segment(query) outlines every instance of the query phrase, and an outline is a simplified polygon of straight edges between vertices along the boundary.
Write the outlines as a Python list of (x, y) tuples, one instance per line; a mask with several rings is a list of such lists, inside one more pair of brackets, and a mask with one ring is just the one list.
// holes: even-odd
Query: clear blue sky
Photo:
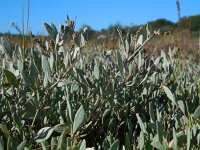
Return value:
[[(35, 33), (42, 33), (42, 27), (44, 22), (48, 23), (53, 22), (58, 28), (59, 22), (63, 23), (66, 18), (67, 14), (72, 18), (77, 18), (76, 27), (77, 30), (84, 24), (90, 25), (93, 29), (98, 30), (105, 28), (112, 24), (121, 23), (121, 25), (135, 25), (144, 24), (150, 21), (155, 20), (159, 18), (165, 18), (174, 22), (178, 21), (176, 5), (176, 0), (120, 0), (57, 0), (30, 0), (30, 19), (29, 26), (31, 30)], [(0, 5), (0, 32), (9, 32), (16, 33), (16, 30), (8, 25), (12, 22), (16, 22), (21, 29), (22, 26), (22, 0), (1, 0)], [(181, 16), (187, 16), (200, 14), (200, 0), (180, 0), (181, 8)], [(25, 12), (25, 18), (27, 15), (27, 1), (29, 0), (24, 0)]]

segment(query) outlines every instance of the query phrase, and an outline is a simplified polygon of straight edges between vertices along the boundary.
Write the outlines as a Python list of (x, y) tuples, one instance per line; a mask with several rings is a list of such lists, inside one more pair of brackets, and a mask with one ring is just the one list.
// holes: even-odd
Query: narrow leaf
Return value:
[(173, 128), (173, 149), (177, 149), (177, 138), (175, 128)]
[(139, 141), (139, 149), (142, 149), (140, 150), (144, 149), (144, 135), (142, 131), (140, 132)]
[(117, 55), (118, 65), (119, 70), (122, 76), (123, 76), (123, 62), (121, 54), (117, 51)]
[(125, 149), (127, 150), (131, 150), (131, 143), (130, 138), (128, 133), (126, 133), (125, 140)]
[(189, 127), (188, 126), (187, 135), (187, 150), (190, 150), (190, 146), (191, 140), (190, 141), (191, 137), (191, 131)]

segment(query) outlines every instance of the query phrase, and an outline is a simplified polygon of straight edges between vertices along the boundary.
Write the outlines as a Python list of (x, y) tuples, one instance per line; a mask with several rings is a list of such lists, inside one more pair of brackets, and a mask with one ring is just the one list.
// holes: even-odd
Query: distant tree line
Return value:
[[(166, 19), (156, 19), (158, 20), (148, 22), (149, 26), (149, 27), (151, 31), (159, 29), (163, 32), (170, 31), (177, 29), (181, 30), (186, 29), (193, 32), (199, 32), (200, 30), (200, 15), (196, 15), (196, 16), (183, 17), (179, 20), (181, 21), (175, 23)], [(89, 26), (90, 25), (86, 25), (88, 28), (89, 33), (88, 35), (90, 39), (96, 39), (99, 35), (103, 35), (106, 37), (112, 37), (117, 34), (117, 30), (115, 30), (119, 27), (129, 31), (132, 33), (135, 33), (138, 29), (140, 27), (139, 25), (131, 26), (123, 26), (119, 23), (116, 24), (112, 25), (110, 25), (107, 29), (103, 29), (100, 31), (96, 31)], [(79, 29), (82, 30), (83, 28)]]

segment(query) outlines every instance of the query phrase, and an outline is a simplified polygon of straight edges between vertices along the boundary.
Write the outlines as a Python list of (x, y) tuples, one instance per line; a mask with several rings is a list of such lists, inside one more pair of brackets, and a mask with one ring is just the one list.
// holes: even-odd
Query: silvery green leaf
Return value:
[(197, 144), (200, 145), (200, 132), (197, 136)]
[(120, 72), (122, 76), (124, 75), (123, 72), (123, 62), (121, 54), (120, 55), (119, 51), (117, 51), (117, 57), (118, 67)]
[(173, 149), (177, 149), (177, 138), (175, 128), (173, 126), (173, 146), (172, 144)]
[(149, 111), (150, 117), (152, 124), (154, 122), (155, 124), (155, 116), (152, 104), (152, 102), (149, 102)]
[(65, 58), (66, 55), (66, 52), (63, 46), (60, 46), (58, 52), (59, 55), (63, 54)]
[(49, 81), (50, 83), (51, 81), (51, 74), (49, 62), (48, 62), (46, 57), (43, 55), (42, 56), (42, 68), (45, 75), (44, 80), (46, 80), (45, 83)]
[(83, 32), (81, 34), (80, 47), (84, 47), (88, 41), (88, 30), (87, 32), (88, 28), (86, 26), (83, 30)]
[(44, 25), (47, 31), (53, 40), (57, 40), (56, 39), (58, 32), (54, 24), (52, 23), (50, 24), (52, 25), (50, 25), (46, 23), (44, 23)]
[(99, 65), (95, 64), (94, 69), (94, 73), (93, 71), (94, 76), (98, 81), (100, 77), (99, 69)]
[[(42, 68), (41, 65), (42, 67), (41, 62), (41, 58), (39, 54), (35, 51), (36, 50), (32, 48), (31, 50), (32, 60), (34, 64), (37, 69), (37, 70), (39, 74), (42, 70)], [(23, 63), (22, 66), (23, 68)], [(22, 63), (22, 62), (21, 61), (21, 63)]]
[(7, 55), (8, 56), (10, 57), (8, 58), (12, 58), (12, 50), (9, 43), (8, 38), (4, 37), (1, 37), (0, 41), (1, 49), (0, 49), (2, 52), (2, 53)]
[(157, 66), (158, 65), (160, 61), (160, 57), (157, 57), (155, 61), (154, 60), (154, 65)]
[(57, 142), (57, 137), (52, 137), (51, 140), (51, 150), (56, 150), (56, 146), (58, 141)]
[(196, 119), (200, 117), (200, 106), (198, 106), (198, 107), (195, 111), (193, 115), (193, 118)]
[(62, 123), (64, 124), (58, 124), (53, 127), (53, 130), (60, 133), (65, 132), (65, 134), (69, 133), (70, 132), (66, 123)]
[(84, 120), (85, 115), (85, 111), (83, 105), (81, 105), (77, 112), (76, 112), (73, 124), (73, 133), (75, 133), (79, 127), (80, 127)]
[(77, 53), (80, 51), (80, 47), (78, 47), (74, 49), (71, 53), (72, 60), (73, 60), (77, 57)]
[(178, 102), (178, 106), (183, 113), (184, 115), (185, 113), (185, 108), (184, 104), (182, 100), (179, 100)]
[(137, 112), (136, 116), (139, 124), (142, 132), (147, 135), (148, 135), (148, 133), (145, 128), (144, 124), (138, 113)]
[(54, 55), (53, 53), (50, 53), (50, 58), (48, 58), (50, 66), (51, 72), (53, 72), (54, 62), (54, 58), (55, 60)]
[(148, 39), (151, 35), (148, 25), (148, 22), (146, 28), (147, 33), (147, 37)]
[(142, 150), (144, 147), (145, 141), (143, 132), (141, 130), (139, 138), (139, 149)]
[(174, 96), (169, 88), (165, 86), (162, 86), (164, 90), (164, 91), (169, 99), (173, 102), (172, 103), (176, 105), (175, 99)]
[(138, 39), (136, 44), (136, 48), (140, 47), (142, 45), (143, 41), (143, 35), (140, 35)]
[(153, 139), (151, 143), (151, 144), (153, 147), (158, 149), (161, 150), (163, 149), (163, 145), (161, 143), (158, 138), (158, 135), (156, 135)]
[(33, 62), (31, 62), (30, 73), (29, 77), (26, 79), (29, 80), (29, 86), (31, 86), (34, 90), (35, 86), (35, 83), (37, 79), (38, 73), (36, 68)]
[(190, 128), (188, 126), (187, 133), (187, 150), (190, 150), (191, 138), (192, 135), (191, 132)]
[(79, 150), (85, 150), (86, 148), (86, 143), (85, 139), (81, 142)]
[(139, 71), (142, 65), (142, 60), (141, 51), (139, 51), (138, 64), (138, 69)]
[(61, 136), (59, 138), (57, 146), (57, 150), (67, 150), (67, 146), (66, 142), (67, 144), (66, 136), (65, 132), (62, 132)]
[(197, 127), (198, 129), (197, 125), (193, 124), (192, 128), (193, 134), (194, 138), (195, 137), (197, 132)]
[(40, 129), (34, 139), (37, 143), (40, 143), (48, 139), (49, 139), (49, 138), (53, 132), (54, 131), (52, 127), (45, 127), (41, 129)]
[(62, 80), (58, 82), (60, 83), (57, 84), (57, 88), (58, 87), (66, 86), (69, 82), (66, 80)]
[(95, 150), (95, 148), (93, 147), (89, 147), (91, 148), (87, 148), (84, 150)]
[(25, 146), (26, 146), (26, 142), (28, 141), (24, 140), (18, 147), (17, 145), (17, 150), (24, 150)]
[(109, 150), (118, 150), (119, 148), (119, 140), (117, 139), (111, 146)]
[(56, 37), (56, 44), (59, 45), (60, 41), (60, 34), (58, 33)]

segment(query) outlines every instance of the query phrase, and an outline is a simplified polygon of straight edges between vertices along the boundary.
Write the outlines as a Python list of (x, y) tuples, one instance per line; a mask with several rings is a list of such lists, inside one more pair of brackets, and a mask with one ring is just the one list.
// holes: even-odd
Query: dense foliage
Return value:
[(26, 49), (25, 51), (18, 46), (11, 48), (7, 39), (1, 36), (0, 49), (2, 53), (2, 64), (0, 76), (1, 80), (0, 85), (0, 149), (34, 149), (40, 147), (43, 149), (64, 149), (83, 150), (87, 147), (95, 147), (95, 149), (108, 149), (112, 150), (121, 149), (125, 150), (138, 149), (166, 149), (170, 148), (175, 149), (196, 149), (200, 143), (200, 105), (200, 81), (198, 81), (200, 74), (200, 66), (196, 65), (192, 60), (181, 60), (178, 56), (179, 52), (177, 48), (171, 49), (166, 53), (162, 50), (160, 55), (156, 58), (150, 55), (146, 55), (143, 45), (150, 39), (158, 34), (159, 31), (150, 32), (147, 25), (147, 39), (144, 40), (142, 35), (122, 32), (119, 28), (117, 29), (121, 43), (120, 49), (115, 51), (111, 54), (99, 46), (95, 46), (91, 49), (84, 48), (88, 40), (87, 28), (83, 28), (82, 33), (75, 33), (74, 28), (74, 22), (67, 18), (66, 25), (61, 25), (59, 32), (54, 25), (44, 24), (51, 38), (49, 41), (41, 41), (33, 38), (34, 43), (31, 49)]

